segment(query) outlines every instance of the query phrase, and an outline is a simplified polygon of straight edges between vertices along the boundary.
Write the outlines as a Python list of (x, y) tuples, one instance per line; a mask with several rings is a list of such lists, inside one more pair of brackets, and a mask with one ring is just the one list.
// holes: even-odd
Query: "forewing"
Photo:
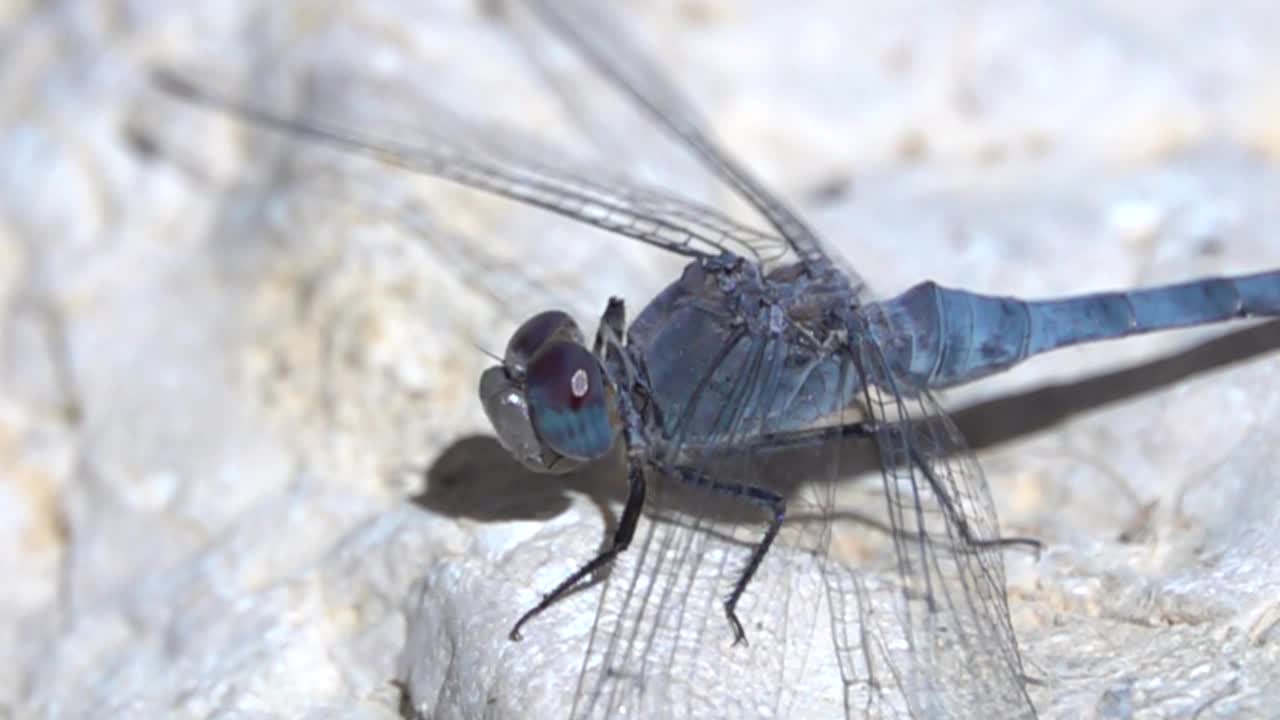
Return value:
[[(612, 15), (604, 3), (587, 3), (576, 0), (526, 0), (541, 20), (567, 44), (576, 49), (593, 68), (654, 121), (702, 160), (706, 167), (756, 209), (789, 245), (801, 262), (811, 266), (827, 266), (838, 262), (804, 220), (735, 159), (721, 148), (690, 102), (669, 81), (632, 36)], [(851, 272), (841, 264), (852, 284), (858, 284)]]
[[(513, 328), (528, 318), (529, 308), (541, 307), (562, 309), (577, 317), (587, 318), (598, 314), (599, 308), (548, 282), (531, 271), (524, 260), (505, 257), (491, 249), (491, 245), (457, 233), (439, 221), (440, 214), (422, 198), (389, 194), (384, 185), (372, 191), (367, 185), (340, 176), (332, 180), (312, 180), (312, 192), (349, 207), (351, 211), (367, 215), (367, 224), (384, 223), (427, 246), (464, 285), (491, 299), (496, 310)], [(494, 337), (478, 334), (472, 339), (479, 344), (491, 343)], [(477, 333), (491, 331), (491, 328), (476, 328)]]
[(323, 114), (300, 117), (194, 83), (168, 70), (155, 73), (156, 86), (177, 97), (211, 106), (261, 127), (351, 153), (367, 156), (386, 164), (449, 181), (538, 208), (687, 257), (707, 257), (731, 252), (762, 262), (781, 256), (788, 247), (781, 239), (732, 220), (716, 210), (598, 169), (583, 169), (548, 158), (573, 156), (507, 128), (490, 123), (481, 127), (460, 123), (444, 108), (428, 105), (419, 97), (417, 119), (411, 128), (368, 130), (354, 119), (344, 123), (342, 107), (326, 108)]

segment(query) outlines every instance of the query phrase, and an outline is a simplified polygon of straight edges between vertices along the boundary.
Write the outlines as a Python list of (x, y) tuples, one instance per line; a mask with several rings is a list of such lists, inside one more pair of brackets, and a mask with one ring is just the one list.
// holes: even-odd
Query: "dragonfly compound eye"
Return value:
[(561, 311), (552, 310), (540, 313), (525, 321), (513, 334), (508, 344), (504, 358), (504, 364), (510, 372), (517, 376), (523, 376), (527, 371), (530, 359), (551, 342), (566, 341), (581, 346), (584, 342), (582, 334), (575, 322), (569, 315)]
[(511, 380), (503, 366), (494, 366), (483, 372), (480, 384), (480, 396), (486, 413), (503, 447), (525, 466), (536, 471), (548, 472), (554, 459), (544, 455), (542, 445), (533, 428), (523, 387)]
[(612, 446), (614, 433), (610, 422), (602, 373), (596, 358), (580, 344), (567, 341), (554, 341), (545, 346), (530, 360), (526, 383), (526, 392), (533, 428), (545, 446), (564, 457), (581, 461), (598, 458), (606, 454)]

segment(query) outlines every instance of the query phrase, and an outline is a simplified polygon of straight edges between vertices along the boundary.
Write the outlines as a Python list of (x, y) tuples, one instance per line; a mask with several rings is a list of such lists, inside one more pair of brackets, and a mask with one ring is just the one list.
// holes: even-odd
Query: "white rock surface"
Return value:
[[(431, 717), (532, 717), (564, 711), (573, 693), (596, 590), (582, 593), (547, 614), (518, 646), (504, 639), (512, 619), (604, 537), (600, 509), (580, 493), (505, 485), (523, 477), (467, 436), (487, 432), (474, 390), (478, 374), (520, 317), (552, 300), (536, 286), (550, 287), (591, 326), (609, 293), (625, 295), (635, 312), (679, 267), (671, 258), (516, 207), (260, 133), (154, 93), (146, 81), (149, 66), (172, 65), (299, 110), (379, 123), (411, 123), (428, 95), (472, 122), (501, 119), (703, 200), (727, 204), (727, 195), (560, 53), (538, 51), (590, 120), (575, 127), (526, 54), (541, 41), (476, 3), (382, 0), (351, 9), (340, 3), (234, 1), (189, 8), (163, 2), (11, 4), (0, 10), (0, 343), (0, 571), (9, 581), (0, 610), (0, 710), (13, 717), (396, 717), (407, 707)], [(785, 3), (692, 1), (623, 7), (743, 160), (795, 201), (880, 293), (894, 293), (923, 278), (977, 290), (1041, 297), (1280, 267), (1280, 90), (1280, 9), (1273, 3), (810, 3), (804, 16)], [(1046, 717), (1266, 717), (1280, 704), (1278, 609), (1280, 369), (1274, 351), (1071, 419), (981, 454), (1007, 532), (1046, 540), (1041, 561), (1009, 556), (1011, 609), (1030, 665), (1046, 682), (1033, 696)], [(1194, 331), (1061, 352), (951, 397), (952, 406), (1155, 360), (1208, 336)], [(508, 269), (457, 275), (475, 249), (527, 269), (533, 288)], [(823, 199), (817, 190), (851, 180), (850, 192)], [(979, 418), (975, 432), (1019, 419)]]

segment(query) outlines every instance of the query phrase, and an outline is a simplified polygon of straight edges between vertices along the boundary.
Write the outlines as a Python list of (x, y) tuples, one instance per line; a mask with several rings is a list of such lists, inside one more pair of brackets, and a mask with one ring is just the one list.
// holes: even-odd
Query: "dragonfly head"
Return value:
[(502, 445), (525, 466), (539, 472), (562, 473), (607, 454), (613, 444), (614, 433), (610, 418), (609, 395), (599, 361), (585, 346), (581, 332), (571, 317), (561, 311), (547, 311), (534, 316), (520, 326), (509, 340), (501, 365), (491, 367), (482, 374), (479, 391), (487, 415)]

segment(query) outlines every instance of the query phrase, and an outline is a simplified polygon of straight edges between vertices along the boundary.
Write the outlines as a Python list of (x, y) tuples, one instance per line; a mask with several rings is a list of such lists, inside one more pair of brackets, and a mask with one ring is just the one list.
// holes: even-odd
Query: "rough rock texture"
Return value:
[[(581, 643), (593, 621), (592, 593), (579, 593), (514, 646), (504, 638), (514, 617), (601, 541), (601, 509), (575, 488), (527, 478), (494, 453), (473, 388), (487, 357), (530, 310), (563, 301), (590, 327), (609, 294), (625, 295), (636, 310), (679, 269), (672, 258), (526, 210), (259, 132), (155, 93), (146, 76), (158, 63), (300, 112), (392, 129), (448, 107), (470, 126), (499, 119), (613, 167), (737, 211), (719, 188), (536, 32), (481, 2), (222, 2), (195, 8), (147, 2), (8, 3), (0, 13), (0, 569), (9, 584), (0, 605), (0, 714), (18, 717), (398, 717), (405, 708), (440, 717), (529, 717), (564, 711), (576, 685)], [(1272, 3), (809, 3), (803, 16), (786, 3), (694, 0), (622, 7), (740, 157), (800, 206), (878, 292), (894, 293), (923, 278), (977, 290), (1041, 297), (1280, 267), (1280, 7)], [(1054, 717), (1271, 717), (1280, 703), (1280, 530), (1280, 387), (1276, 352), (1193, 375), (1156, 361), (1209, 337), (1203, 330), (1061, 352), (949, 398), (955, 408), (1047, 383), (1078, 383), (1015, 407), (960, 415), (975, 444), (1016, 437), (980, 453), (1007, 532), (1045, 540), (1041, 559), (1009, 555), (1011, 606), (1043, 715)], [(1278, 346), (1275, 328), (1231, 343), (1231, 357)]]

